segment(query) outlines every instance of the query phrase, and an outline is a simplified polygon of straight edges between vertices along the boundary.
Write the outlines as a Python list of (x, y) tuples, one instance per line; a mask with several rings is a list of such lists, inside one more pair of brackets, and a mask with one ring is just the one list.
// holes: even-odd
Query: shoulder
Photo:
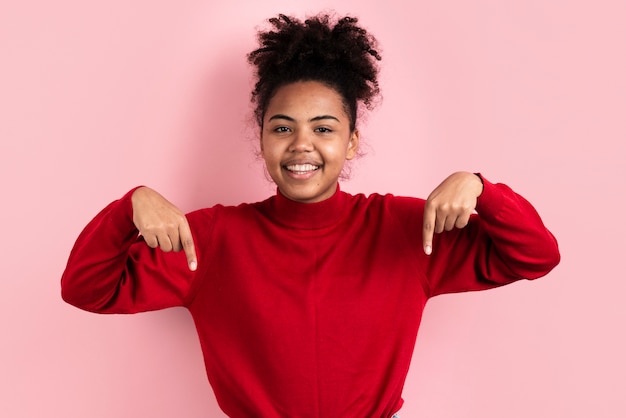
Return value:
[(260, 215), (264, 208), (273, 198), (273, 196), (263, 201), (251, 203), (243, 203), (235, 205), (229, 205), (217, 204), (213, 206), (199, 209), (190, 212), (186, 214), (188, 220), (190, 225), (207, 226), (215, 223), (234, 222), (240, 222), (246, 220), (254, 219)]
[(405, 227), (412, 224), (421, 224), (423, 216), (425, 200), (418, 198), (385, 194), (374, 193), (369, 195), (361, 194), (349, 195), (348, 203), (350, 213), (354, 216), (360, 214), (369, 220), (379, 222), (387, 225), (392, 224), (401, 225)]
[(384, 194), (374, 193), (369, 195), (361, 194), (352, 195), (348, 194), (351, 203), (356, 206), (361, 206), (370, 209), (378, 209), (384, 211), (401, 211), (408, 210), (413, 211), (417, 209), (423, 210), (425, 200), (419, 198), (403, 196), (398, 196), (391, 194)]
[(209, 222), (218, 219), (231, 217), (244, 216), (247, 214), (253, 213), (258, 210), (257, 206), (262, 202), (256, 203), (243, 203), (236, 205), (229, 205), (217, 204), (213, 206), (199, 209), (187, 213), (186, 215), (190, 222)]

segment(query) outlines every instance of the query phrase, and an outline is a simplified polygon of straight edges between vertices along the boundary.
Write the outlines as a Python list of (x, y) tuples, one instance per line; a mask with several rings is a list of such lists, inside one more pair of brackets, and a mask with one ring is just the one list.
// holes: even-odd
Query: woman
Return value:
[(481, 290), (547, 274), (559, 261), (558, 245), (531, 205), (505, 185), (493, 184), (480, 175), (460, 172), (451, 175), (425, 200), (387, 195), (351, 195), (340, 191), (338, 181), (346, 163), (357, 156), (359, 143), (357, 120), (360, 106), (371, 107), (378, 95), (377, 62), (380, 58), (374, 38), (349, 17), (336, 21), (324, 14), (302, 21), (282, 15), (270, 20), (273, 28), (259, 33), (260, 47), (248, 56), (256, 69), (257, 83), (252, 94), (260, 135), (261, 153), (267, 170), (277, 187), (277, 194), (262, 202), (231, 207), (220, 205), (185, 215), (154, 190), (140, 186), (105, 208), (83, 231), (72, 250), (61, 284), (64, 300), (85, 310), (103, 313), (132, 313), (183, 305), (190, 310), (198, 331), (208, 376), (222, 410), (232, 417), (391, 417), (403, 406), (401, 395), (424, 306), (429, 298), (442, 293)]

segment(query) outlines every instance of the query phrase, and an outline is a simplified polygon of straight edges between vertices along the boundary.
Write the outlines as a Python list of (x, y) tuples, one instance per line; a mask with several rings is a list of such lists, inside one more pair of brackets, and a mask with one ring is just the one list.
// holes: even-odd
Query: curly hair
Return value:
[(371, 110), (380, 91), (377, 78), (379, 69), (377, 61), (381, 60), (376, 39), (364, 29), (357, 25), (358, 19), (347, 16), (336, 20), (327, 14), (320, 14), (303, 21), (281, 14), (268, 20), (272, 28), (258, 33), (259, 48), (248, 54), (248, 62), (255, 67), (256, 84), (251, 94), (251, 101), (256, 106), (254, 112), (259, 126), (263, 127), (263, 119), (270, 100), (279, 87), (298, 81), (319, 81), (334, 89), (342, 96), (347, 113), (350, 118), (350, 129), (355, 129), (359, 103)]

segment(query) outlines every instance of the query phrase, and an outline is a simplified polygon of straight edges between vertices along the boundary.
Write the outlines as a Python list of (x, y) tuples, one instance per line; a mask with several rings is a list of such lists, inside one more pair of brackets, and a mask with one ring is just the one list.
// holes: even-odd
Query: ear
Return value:
[(346, 160), (350, 160), (354, 158), (357, 154), (357, 152), (359, 144), (359, 131), (355, 129), (351, 134), (350, 140), (348, 144), (348, 147), (346, 156)]

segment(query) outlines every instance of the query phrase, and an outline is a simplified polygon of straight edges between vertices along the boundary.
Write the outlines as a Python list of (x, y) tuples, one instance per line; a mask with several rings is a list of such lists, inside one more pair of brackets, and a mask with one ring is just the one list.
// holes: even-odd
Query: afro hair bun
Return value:
[(377, 50), (377, 40), (364, 29), (357, 25), (358, 19), (351, 17), (335, 19), (328, 14), (320, 14), (303, 21), (282, 14), (269, 20), (270, 29), (258, 31), (259, 48), (248, 54), (248, 62), (255, 67), (256, 84), (251, 96), (252, 102), (256, 105), (255, 114), (260, 127), (270, 99), (280, 86), (299, 81), (318, 81), (324, 83), (337, 90), (344, 99), (350, 114), (352, 127), (354, 130), (358, 103), (362, 103), (368, 110), (373, 107), (374, 99), (379, 95), (378, 76), (378, 62), (382, 58)]

